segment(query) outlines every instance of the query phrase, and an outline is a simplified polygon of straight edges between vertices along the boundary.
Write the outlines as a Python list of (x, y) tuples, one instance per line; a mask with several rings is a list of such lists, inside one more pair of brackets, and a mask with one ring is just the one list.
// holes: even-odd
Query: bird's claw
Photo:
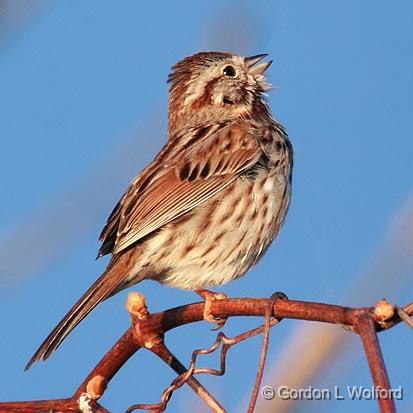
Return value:
[(225, 324), (228, 318), (218, 318), (213, 315), (211, 311), (211, 307), (213, 302), (223, 300), (227, 298), (227, 297), (224, 293), (208, 291), (210, 290), (200, 289), (195, 292), (200, 295), (204, 300), (205, 302), (203, 314), (203, 319), (211, 323), (215, 323), (216, 327), (211, 329), (212, 331), (216, 331), (221, 329)]

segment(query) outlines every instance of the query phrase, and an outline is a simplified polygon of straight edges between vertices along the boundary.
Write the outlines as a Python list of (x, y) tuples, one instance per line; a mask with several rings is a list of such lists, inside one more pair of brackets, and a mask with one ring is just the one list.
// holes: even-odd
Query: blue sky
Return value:
[[(133, 176), (151, 160), (166, 138), (167, 76), (172, 63), (199, 50), (229, 50), (243, 54), (269, 53), (274, 61), (267, 74), (275, 89), (268, 94), (272, 112), (288, 131), (295, 150), (295, 162), (292, 203), (285, 227), (262, 261), (242, 279), (222, 288), (229, 296), (269, 296), (280, 289), (292, 298), (367, 306), (383, 296), (400, 305), (412, 300), (413, 251), (412, 237), (406, 232), (406, 242), (396, 244), (401, 251), (387, 250), (385, 242), (412, 207), (413, 177), (412, 167), (413, 9), (411, 2), (359, 1), (334, 2), (328, 1), (178, 1), (159, 4), (133, 1), (47, 2), (34, 19), (11, 34), (0, 46), (1, 169), (0, 180), (3, 201), (0, 208), (0, 307), (2, 370), (0, 377), (0, 400), (66, 397), (128, 325), (123, 293), (98, 307), (64, 343), (48, 362), (34, 366), (28, 374), (23, 372), (24, 365), (43, 338), (105, 267), (105, 260), (93, 261), (99, 245), (96, 238), (107, 216)], [(155, 402), (174, 375), (150, 354), (138, 353), (111, 383), (101, 403), (117, 413), (135, 402)], [(254, 378), (260, 342), (258, 338), (231, 351), (227, 377), (204, 380), (229, 411), (242, 411), (240, 399), (246, 398)], [(407, 327), (400, 326), (381, 337), (393, 385), (405, 385), (405, 400), (400, 403), (401, 412), (413, 407), (412, 380), (408, 359), (413, 338)], [(168, 334), (168, 344), (186, 362), (192, 349), (210, 345), (215, 337), (205, 322)], [(170, 289), (149, 281), (134, 287), (146, 295), (151, 312), (197, 300), (195, 294)], [(368, 370), (357, 344), (334, 365), (338, 383), (370, 384)], [(272, 332), (268, 368), (296, 327), (298, 322), (285, 322)], [(348, 401), (317, 403), (317, 411), (365, 411), (367, 404)], [(182, 389), (172, 398), (169, 411), (190, 412), (195, 402), (190, 390)], [(227, 334), (236, 333), (260, 320), (236, 320), (228, 323)], [(321, 385), (328, 379), (323, 375), (312, 384)], [(308, 405), (300, 405), (294, 411), (308, 411)], [(377, 264), (384, 255), (386, 266)], [(353, 367), (340, 369), (341, 362)]]

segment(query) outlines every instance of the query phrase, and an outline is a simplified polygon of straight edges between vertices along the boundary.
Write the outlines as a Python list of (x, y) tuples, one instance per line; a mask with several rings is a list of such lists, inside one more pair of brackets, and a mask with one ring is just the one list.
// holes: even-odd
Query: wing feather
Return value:
[(191, 146), (186, 145), (184, 150), (164, 161), (158, 173), (148, 185), (139, 192), (133, 192), (135, 196), (125, 196), (122, 203), (116, 240), (112, 253), (118, 253), (139, 240), (203, 203), (230, 184), (260, 159), (261, 149), (255, 138), (250, 132), (246, 124), (240, 122), (225, 127)]

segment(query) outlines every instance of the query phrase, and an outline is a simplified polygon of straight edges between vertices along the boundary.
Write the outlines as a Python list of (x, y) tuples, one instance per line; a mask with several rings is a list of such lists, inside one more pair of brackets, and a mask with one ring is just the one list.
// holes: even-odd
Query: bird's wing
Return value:
[(156, 177), (147, 185), (139, 185), (135, 192), (129, 190), (122, 200), (121, 210), (116, 213), (119, 219), (113, 253), (118, 253), (132, 244), (203, 203), (228, 185), (258, 161), (262, 152), (259, 145), (246, 124), (240, 123), (229, 125), (200, 139), (193, 139), (186, 142), (176, 142), (180, 147), (178, 153), (163, 162)]

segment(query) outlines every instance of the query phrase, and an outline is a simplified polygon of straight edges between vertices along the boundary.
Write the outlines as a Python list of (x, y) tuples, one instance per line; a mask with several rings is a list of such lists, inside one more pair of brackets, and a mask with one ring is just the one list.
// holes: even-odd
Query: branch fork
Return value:
[[(178, 375), (162, 393), (161, 402), (154, 404), (135, 404), (126, 411), (131, 412), (138, 409), (160, 412), (164, 411), (173, 392), (185, 384), (191, 387), (195, 392), (214, 412), (225, 413), (225, 409), (194, 376), (201, 374), (210, 374), (220, 376), (224, 374), (227, 353), (229, 348), (255, 335), (263, 333), (263, 339), (256, 378), (247, 412), (252, 413), (255, 407), (262, 378), (269, 338), (269, 329), (284, 318), (323, 322), (340, 325), (360, 336), (369, 366), (374, 386), (378, 389), (390, 390), (390, 385), (378, 338), (378, 333), (391, 328), (403, 321), (412, 328), (413, 302), (403, 307), (390, 304), (384, 299), (379, 301), (372, 307), (353, 308), (319, 303), (291, 300), (277, 293), (270, 298), (236, 298), (211, 301), (211, 311), (214, 316), (223, 319), (236, 316), (264, 316), (264, 324), (229, 339), (223, 332), (218, 333), (214, 342), (210, 347), (193, 351), (189, 367), (185, 367), (168, 348), (164, 340), (164, 334), (168, 331), (183, 325), (203, 320), (205, 303), (194, 303), (152, 314), (148, 310), (144, 295), (133, 292), (128, 295), (126, 307), (131, 317), (131, 325), (83, 381), (71, 397), (64, 399), (0, 403), (0, 413), (54, 412), (71, 413), (110, 413), (97, 402), (106, 390), (107, 385), (127, 360), (142, 348), (149, 350), (175, 371)], [(217, 350), (221, 345), (219, 369), (203, 368), (196, 365), (198, 356), (211, 353)], [(380, 413), (395, 413), (394, 399), (382, 396), (380, 391), (378, 401)]]

